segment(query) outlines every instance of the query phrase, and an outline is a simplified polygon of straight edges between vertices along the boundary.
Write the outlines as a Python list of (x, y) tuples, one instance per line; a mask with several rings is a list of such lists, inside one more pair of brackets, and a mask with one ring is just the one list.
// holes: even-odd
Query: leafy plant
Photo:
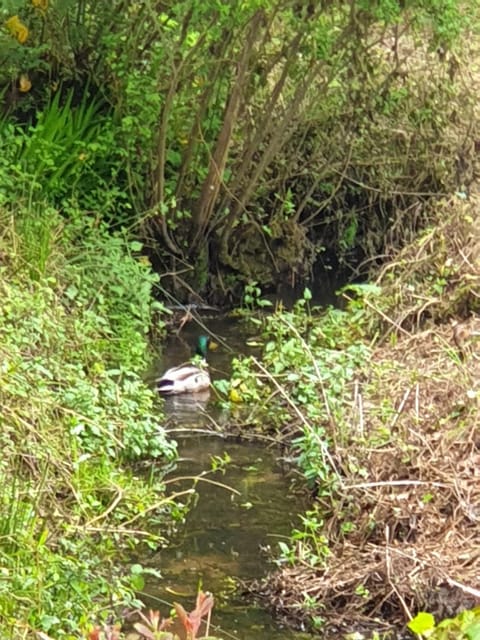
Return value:
[(480, 607), (473, 608), (475, 609), (463, 611), (454, 618), (447, 618), (436, 624), (433, 614), (425, 612), (418, 613), (407, 625), (410, 630), (419, 638), (428, 638), (432, 640), (480, 640)]
[(311, 567), (324, 566), (330, 553), (327, 538), (323, 533), (324, 527), (324, 522), (316, 510), (309, 510), (305, 514), (300, 516), (302, 528), (294, 528), (291, 533), (289, 543), (279, 542), (281, 554), (277, 561), (280, 565), (286, 562), (290, 564), (302, 563)]
[(106, 618), (108, 601), (125, 607), (139, 606), (134, 593), (139, 577), (121, 568), (120, 556), (125, 547), (132, 548), (141, 541), (156, 547), (162, 540), (150, 527), (166, 531), (176, 512), (164, 492), (161, 476), (138, 477), (122, 464), (140, 458), (172, 458), (176, 447), (168, 441), (161, 425), (162, 416), (155, 395), (140, 379), (148, 361), (146, 332), (156, 310), (151, 291), (156, 280), (139, 252), (140, 246), (125, 235), (110, 236), (105, 227), (93, 232), (93, 226), (65, 221), (50, 207), (45, 232), (46, 253), (34, 252), (33, 210), (1, 211), (3, 223), (0, 244), (2, 263), (0, 330), (2, 337), (2, 365), (0, 369), (0, 401), (2, 408), (0, 491), (2, 578), (0, 589), (0, 633), (17, 638), (26, 624), (44, 634), (71, 637), (93, 617)]
[(62, 297), (67, 307), (83, 307), (93, 313), (85, 313), (85, 323), (96, 322), (97, 315), (106, 315), (110, 325), (103, 327), (105, 355), (111, 354), (113, 360), (121, 363), (127, 369), (142, 367), (145, 361), (145, 337), (152, 328), (156, 315), (165, 310), (164, 305), (154, 299), (153, 292), (160, 278), (152, 271), (150, 263), (142, 254), (142, 243), (133, 239), (124, 231), (110, 232), (105, 224), (98, 224), (93, 220), (87, 220), (74, 216), (64, 232), (64, 252), (67, 260), (63, 281)]
[(4, 203), (13, 205), (20, 197), (32, 212), (45, 202), (49, 206), (64, 206), (66, 211), (79, 207), (96, 211), (96, 216), (110, 219), (114, 211), (116, 225), (121, 222), (120, 212), (128, 209), (127, 194), (118, 187), (118, 176), (123, 166), (122, 155), (116, 152), (113, 134), (114, 129), (101, 98), (93, 97), (89, 88), (85, 86), (81, 101), (75, 103), (74, 90), (64, 91), (60, 88), (53, 94), (49, 102), (31, 118), (28, 125), (12, 124), (6, 120), (0, 123), (2, 134), (0, 146), (4, 160), (0, 163), (0, 195)]
[(331, 308), (321, 312), (311, 309), (309, 303), (311, 295), (308, 291), (291, 312), (282, 310), (263, 319), (263, 357), (261, 361), (253, 357), (233, 361), (233, 373), (229, 383), (217, 382), (217, 388), (228, 395), (238, 413), (244, 404), (250, 413), (243, 418), (249, 423), (269, 424), (280, 431), (294, 420), (297, 427), (292, 443), (297, 453), (297, 461), (308, 481), (320, 491), (329, 492), (334, 481), (334, 467), (328, 450), (331, 437), (340, 442), (349, 432), (349, 406), (346, 397), (348, 386), (367, 361), (370, 351), (360, 339), (369, 320), (361, 296), (370, 294), (366, 289), (357, 288), (357, 294), (346, 311)]
[(257, 308), (263, 308), (268, 307), (273, 305), (270, 300), (261, 297), (261, 289), (257, 282), (251, 282), (245, 285), (243, 299), (243, 304), (248, 311), (252, 311)]
[[(197, 595), (195, 608), (189, 613), (178, 603), (174, 603), (175, 617), (162, 618), (160, 612), (151, 610), (146, 614), (141, 611), (137, 612), (142, 621), (134, 623), (134, 627), (140, 636), (146, 640), (193, 640), (217, 640), (209, 635), (211, 611), (213, 607), (213, 596), (200, 590)], [(88, 635), (87, 640), (122, 640), (126, 637), (121, 631), (119, 625), (106, 625), (102, 627), (96, 626)], [(200, 636), (198, 634), (202, 620), (206, 617), (205, 635)], [(178, 633), (168, 631), (174, 624), (176, 619), (181, 624)]]
[(187, 640), (195, 640), (199, 631), (202, 620), (206, 615), (206, 627), (205, 638), (209, 635), (210, 620), (211, 612), (214, 602), (212, 594), (204, 592), (200, 590), (197, 595), (196, 604), (195, 609), (188, 613), (185, 610), (181, 604), (174, 603), (175, 612), (183, 627), (186, 633)]
[(143, 622), (135, 623), (134, 627), (140, 635), (148, 640), (173, 640), (173, 634), (165, 632), (171, 625), (173, 621), (169, 618), (162, 618), (159, 612), (150, 610), (147, 616), (142, 612), (138, 612)]

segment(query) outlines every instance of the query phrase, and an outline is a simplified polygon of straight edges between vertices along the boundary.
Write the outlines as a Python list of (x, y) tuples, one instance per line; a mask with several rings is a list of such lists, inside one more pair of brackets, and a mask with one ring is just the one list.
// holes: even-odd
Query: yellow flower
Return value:
[(24, 93), (28, 92), (31, 88), (32, 84), (29, 78), (28, 74), (21, 74), (20, 78), (19, 79), (19, 88), (20, 92)]
[(44, 11), (47, 9), (48, 5), (48, 0), (32, 0), (32, 4), (34, 7)]
[(17, 40), (21, 44), (25, 43), (28, 37), (29, 31), (25, 24), (22, 23), (18, 15), (14, 15), (6, 21), (5, 25), (7, 29)]

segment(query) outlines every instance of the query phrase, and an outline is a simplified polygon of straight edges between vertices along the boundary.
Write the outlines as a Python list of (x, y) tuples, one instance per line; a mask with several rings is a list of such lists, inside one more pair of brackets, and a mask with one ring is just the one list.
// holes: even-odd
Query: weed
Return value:
[(72, 637), (94, 617), (106, 619), (109, 609), (140, 606), (133, 592), (138, 586), (139, 574), (120, 569), (119, 554), (142, 541), (155, 547), (164, 541), (151, 528), (166, 530), (165, 518), (175, 517), (160, 477), (142, 480), (122, 465), (143, 458), (172, 458), (176, 448), (165, 436), (155, 395), (144, 384), (140, 376), (148, 362), (146, 334), (156, 311), (151, 293), (156, 280), (139, 254), (140, 246), (123, 234), (109, 235), (104, 227), (95, 229), (75, 216), (68, 224), (51, 208), (32, 207), (13, 212), (1, 211), (1, 218), (6, 221), (0, 241), (2, 264), (0, 327), (1, 336), (0, 399), (2, 410), (0, 481), (0, 554), (2, 558), (2, 579), (0, 583), (0, 628), (2, 637), (19, 638), (25, 625), (56, 637)]
[(245, 285), (244, 290), (243, 301), (243, 305), (247, 311), (251, 312), (256, 309), (261, 309), (267, 307), (272, 306), (271, 301), (262, 297), (261, 289), (257, 282), (253, 281)]
[(283, 309), (263, 319), (263, 357), (261, 362), (253, 357), (234, 360), (232, 377), (229, 383), (217, 382), (217, 388), (227, 394), (239, 411), (244, 405), (249, 414), (243, 419), (250, 424), (269, 424), (281, 433), (293, 421), (299, 428), (287, 430), (297, 453), (297, 461), (309, 483), (320, 492), (329, 492), (336, 473), (335, 468), (328, 450), (332, 439), (337, 443), (348, 440), (350, 418), (349, 385), (368, 360), (370, 349), (358, 339), (363, 333), (367, 315), (360, 307), (359, 296), (365, 292), (360, 287), (356, 299), (351, 303), (352, 309), (347, 312), (329, 308), (323, 314), (311, 309), (309, 303), (311, 296), (309, 290), (290, 313)]
[(435, 622), (434, 616), (426, 612), (420, 612), (407, 625), (410, 630), (419, 638), (429, 638), (432, 640), (477, 640), (480, 636), (480, 606), (473, 609), (464, 611), (455, 617), (445, 619), (437, 624)]
[(122, 156), (115, 151), (112, 121), (105, 112), (105, 106), (99, 98), (92, 98), (87, 86), (79, 103), (74, 103), (74, 92), (58, 90), (45, 107), (32, 118), (28, 125), (14, 124), (5, 120), (0, 122), (0, 148), (2, 152), (0, 163), (0, 204), (16, 205), (20, 199), (28, 210), (39, 209), (44, 204), (63, 207), (66, 213), (76, 208), (95, 211), (98, 218), (115, 218), (115, 223), (120, 224), (120, 212), (128, 209), (127, 194), (118, 187), (117, 178), (122, 169)]
[[(183, 637), (189, 640), (216, 640), (209, 634), (211, 613), (214, 603), (213, 596), (200, 590), (197, 595), (195, 608), (187, 613), (181, 604), (174, 603), (174, 617), (163, 618), (159, 611), (150, 610), (146, 613), (138, 611), (141, 622), (134, 623), (135, 630), (144, 640), (178, 640)], [(87, 636), (87, 640), (99, 640), (103, 638), (107, 640), (124, 640), (125, 636), (121, 631), (120, 625), (103, 625), (103, 627), (97, 626), (92, 629)], [(205, 622), (205, 633), (199, 637), (200, 624)]]
[(290, 540), (289, 544), (282, 542), (279, 543), (281, 553), (278, 563), (282, 564), (286, 562), (292, 564), (299, 562), (311, 567), (324, 566), (329, 555), (328, 538), (323, 534), (324, 526), (324, 522), (315, 510), (309, 510), (305, 514), (300, 516), (302, 528), (294, 528), (290, 536)]

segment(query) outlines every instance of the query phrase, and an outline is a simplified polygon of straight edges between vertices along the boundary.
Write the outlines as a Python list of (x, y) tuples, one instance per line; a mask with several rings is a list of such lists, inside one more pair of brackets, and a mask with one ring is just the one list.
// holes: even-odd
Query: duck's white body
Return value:
[(155, 383), (159, 392), (166, 395), (172, 395), (186, 393), (194, 393), (204, 391), (209, 388), (211, 383), (210, 376), (207, 370), (198, 366), (187, 363), (167, 370)]

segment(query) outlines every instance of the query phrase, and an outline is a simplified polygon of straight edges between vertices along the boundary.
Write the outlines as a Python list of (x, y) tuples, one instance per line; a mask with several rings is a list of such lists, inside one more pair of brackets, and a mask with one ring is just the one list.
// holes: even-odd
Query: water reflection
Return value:
[[(255, 443), (232, 442), (218, 437), (192, 437), (179, 442), (181, 458), (171, 477), (199, 474), (210, 468), (212, 456), (231, 459), (224, 472), (210, 477), (219, 484), (199, 482), (197, 486), (198, 500), (188, 516), (185, 525), (171, 547), (156, 554), (148, 560), (149, 565), (161, 571), (162, 580), (151, 580), (145, 590), (154, 600), (150, 603), (153, 607), (157, 598), (167, 602), (177, 601), (187, 608), (192, 606), (198, 585), (213, 592), (216, 599), (213, 621), (221, 627), (220, 634), (248, 639), (263, 640), (271, 639), (282, 640), (300, 638), (299, 634), (278, 627), (267, 612), (234, 595), (235, 580), (261, 577), (272, 568), (263, 549), (269, 546), (275, 547), (279, 539), (285, 539), (295, 522), (299, 506), (299, 497), (290, 492), (288, 476), (277, 453)], [(174, 485), (175, 492), (191, 486), (192, 481), (182, 480)], [(224, 485), (234, 488), (237, 493), (227, 490)]]
[(174, 419), (175, 423), (181, 424), (187, 422), (202, 423), (205, 416), (208, 404), (211, 397), (210, 389), (193, 394), (185, 394), (166, 396), (164, 398), (164, 410), (166, 415)]

